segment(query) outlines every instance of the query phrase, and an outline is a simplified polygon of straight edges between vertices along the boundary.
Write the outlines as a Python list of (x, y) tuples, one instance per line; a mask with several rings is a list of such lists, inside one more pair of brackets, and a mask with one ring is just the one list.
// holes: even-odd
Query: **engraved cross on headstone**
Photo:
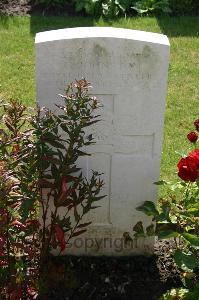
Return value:
[[(57, 95), (63, 92), (65, 85), (77, 79), (84, 78), (92, 83), (93, 89), (92, 93), (98, 97), (104, 106), (101, 110), (102, 121), (95, 124), (91, 130), (97, 143), (87, 149), (94, 155), (87, 157), (82, 157), (80, 161), (85, 174), (88, 178), (92, 169), (104, 173), (104, 193), (107, 197), (99, 201), (100, 208), (92, 211), (88, 218), (92, 223), (88, 231), (83, 237), (91, 238), (108, 236), (112, 239), (120, 238), (125, 231), (131, 231), (134, 224), (145, 217), (137, 211), (136, 207), (147, 200), (156, 202), (157, 188), (153, 183), (159, 179), (163, 127), (167, 81), (167, 76), (169, 52), (169, 41), (165, 35), (128, 29), (104, 27), (84, 27), (64, 29), (38, 33), (36, 37), (36, 72), (37, 100), (40, 106), (45, 106), (54, 109), (54, 103), (59, 101)], [(104, 248), (97, 251), (93, 250), (92, 254), (118, 254), (112, 249)], [(88, 254), (84, 247), (72, 250), (67, 248), (67, 253), (80, 254)], [(141, 244), (135, 252), (144, 253)], [(146, 238), (145, 243), (151, 247), (151, 243)], [(119, 255), (125, 255), (130, 253), (122, 252)], [(148, 218), (143, 221), (147, 223)]]
[[(112, 179), (116, 177), (113, 175), (116, 159), (127, 161), (128, 159), (129, 163), (125, 168), (133, 168), (133, 164), (131, 162), (134, 158), (143, 156), (151, 158), (153, 157), (153, 153), (154, 133), (150, 134), (133, 134), (134, 130), (132, 126), (132, 119), (134, 116), (127, 112), (124, 115), (121, 110), (115, 110), (115, 102), (117, 98), (117, 95), (111, 94), (96, 94), (97, 97), (102, 105), (97, 114), (99, 114), (101, 120), (90, 128), (88, 132), (92, 134), (96, 144), (89, 147), (89, 153), (93, 154), (85, 159), (85, 157), (82, 166), (84, 170), (84, 174), (89, 178), (92, 169), (103, 172), (103, 177), (105, 184), (105, 186), (102, 193), (107, 195), (105, 199), (100, 201), (101, 208), (90, 213), (89, 216), (94, 220), (93, 225), (98, 226), (105, 226), (112, 225), (112, 216), (111, 211), (114, 211), (114, 201), (117, 201), (117, 196), (113, 197), (112, 186)], [(131, 207), (133, 199), (129, 198), (126, 202), (126, 206)], [(118, 125), (123, 123), (125, 123), (125, 129)], [(129, 127), (128, 134), (126, 134), (126, 127)], [(116, 171), (122, 171), (122, 168)], [(129, 106), (129, 112), (131, 111)]]

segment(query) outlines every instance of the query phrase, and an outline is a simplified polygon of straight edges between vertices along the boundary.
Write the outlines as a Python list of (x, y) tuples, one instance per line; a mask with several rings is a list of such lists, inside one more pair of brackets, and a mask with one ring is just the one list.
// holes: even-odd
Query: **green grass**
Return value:
[(169, 74), (167, 104), (166, 109), (164, 135), (164, 142), (161, 169), (161, 177), (167, 179), (175, 178), (176, 166), (179, 156), (175, 151), (183, 152), (188, 150), (190, 146), (185, 138), (188, 131), (193, 129), (192, 122), (199, 117), (199, 38), (199, 18), (190, 17), (172, 18), (167, 17), (158, 19), (154, 18), (129, 18), (106, 22), (102, 20), (97, 21), (89, 18), (47, 17), (31, 16), (33, 17), (0, 17), (0, 76), (1, 80), (0, 85), (0, 92), (1, 98), (9, 98), (19, 99), (29, 105), (34, 105), (35, 101), (35, 91), (34, 68), (35, 64), (34, 49), (34, 39), (36, 32), (67, 27), (90, 26), (108, 26), (121, 27), (163, 33), (168, 35), (171, 45), (171, 50)]

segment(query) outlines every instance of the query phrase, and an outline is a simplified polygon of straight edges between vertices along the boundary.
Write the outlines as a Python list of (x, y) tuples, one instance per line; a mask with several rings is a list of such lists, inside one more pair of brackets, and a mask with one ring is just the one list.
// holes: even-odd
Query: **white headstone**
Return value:
[(36, 77), (37, 99), (40, 106), (45, 106), (54, 109), (54, 102), (60, 102), (57, 95), (64, 92), (65, 85), (77, 79), (84, 78), (92, 83), (93, 89), (92, 93), (100, 99), (104, 106), (101, 112), (103, 121), (97, 123), (93, 130), (97, 143), (89, 149), (93, 156), (84, 158), (80, 163), (87, 177), (91, 169), (97, 170), (104, 173), (105, 186), (103, 192), (108, 196), (100, 201), (101, 208), (94, 209), (87, 219), (93, 222), (86, 234), (73, 241), (66, 253), (80, 254), (107, 255), (122, 255), (149, 252), (152, 250), (153, 240), (148, 238), (126, 244), (123, 239), (123, 232), (132, 232), (133, 225), (144, 218), (144, 214), (137, 212), (136, 207), (147, 200), (155, 201), (157, 189), (153, 182), (159, 180), (159, 175), (164, 117), (169, 51), (169, 42), (166, 36), (160, 34), (116, 28), (92, 27), (88, 28), (80, 28), (64, 29), (38, 33), (36, 37)]

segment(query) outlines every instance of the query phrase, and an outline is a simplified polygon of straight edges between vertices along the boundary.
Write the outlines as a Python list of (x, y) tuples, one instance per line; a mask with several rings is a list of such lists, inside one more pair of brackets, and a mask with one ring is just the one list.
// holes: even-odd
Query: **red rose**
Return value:
[(177, 166), (179, 171), (178, 174), (178, 175), (181, 179), (185, 181), (189, 181), (194, 182), (199, 176), (198, 166), (197, 161), (195, 158), (196, 157), (189, 156), (188, 157), (182, 158), (181, 159), (178, 164)]
[(197, 131), (199, 132), (199, 119), (195, 120), (194, 124)]
[(199, 149), (197, 149), (193, 150), (193, 151), (189, 153), (189, 156), (193, 158), (194, 159), (198, 169), (199, 171)]
[(191, 143), (195, 143), (197, 141), (198, 137), (198, 135), (194, 132), (190, 132), (187, 136), (188, 139)]

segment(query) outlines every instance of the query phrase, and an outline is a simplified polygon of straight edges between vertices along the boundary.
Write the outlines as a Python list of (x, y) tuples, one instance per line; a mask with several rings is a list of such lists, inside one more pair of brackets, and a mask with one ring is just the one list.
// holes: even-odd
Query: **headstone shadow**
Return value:
[(36, 33), (44, 31), (60, 29), (65, 28), (81, 27), (94, 26), (94, 21), (96, 21), (92, 18), (65, 16), (56, 17), (52, 16), (47, 16), (31, 15), (30, 20), (30, 32), (34, 37)]
[[(37, 15), (32, 14), (30, 18), (30, 31), (33, 36), (38, 32), (57, 29), (66, 28), (81, 27), (94, 26), (96, 20), (92, 18), (68, 16), (62, 16), (58, 17), (50, 16), (44, 16), (44, 17)], [(166, 17), (160, 16), (156, 18), (162, 33), (170, 37), (186, 36), (195, 37), (199, 37), (199, 18), (195, 17)], [(6, 26), (8, 17), (4, 17), (3, 22), (4, 26)], [(107, 22), (110, 23), (111, 27), (111, 22)]]

